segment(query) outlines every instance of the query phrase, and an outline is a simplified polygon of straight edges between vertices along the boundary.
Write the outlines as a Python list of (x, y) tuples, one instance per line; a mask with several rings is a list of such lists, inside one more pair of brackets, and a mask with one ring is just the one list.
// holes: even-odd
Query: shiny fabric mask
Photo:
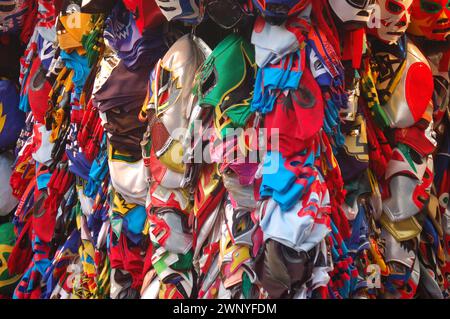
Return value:
[(73, 12), (66, 15), (60, 15), (59, 19), (59, 23), (57, 25), (57, 36), (59, 47), (63, 50), (73, 49), (77, 48), (82, 47), (82, 42), (83, 36), (89, 33), (93, 28), (92, 18), (92, 14), (83, 13), (79, 12)]
[(375, 9), (375, 0), (328, 0), (331, 7), (334, 12), (341, 21), (346, 24), (366, 24), (369, 20), (372, 14)]
[(196, 101), (195, 97), (192, 93), (195, 74), (196, 71), (206, 58), (198, 44), (201, 39), (195, 39), (190, 35), (185, 35), (176, 41), (156, 67), (155, 74), (155, 79), (152, 86), (152, 98), (149, 106), (154, 108), (157, 116), (162, 122), (173, 139), (181, 141), (180, 131), (177, 135), (177, 130), (182, 129), (187, 127), (189, 118)]
[(306, 252), (298, 252), (270, 239), (265, 245), (264, 253), (256, 260), (256, 271), (263, 287), (268, 293), (270, 297), (275, 299), (280, 298), (285, 298), (294, 292), (293, 289), (301, 287), (311, 277), (314, 265), (311, 257)]
[(417, 152), (405, 145), (399, 144), (393, 151), (392, 156), (387, 166), (385, 178), (387, 180), (396, 175), (405, 175), (409, 176), (418, 180), (422, 180), (422, 179), (427, 167), (427, 162), (426, 158), (421, 157)]
[(25, 123), (25, 114), (19, 108), (19, 95), (13, 82), (8, 80), (4, 80), (0, 79), (0, 151), (2, 151), (14, 147), (21, 130)]
[[(432, 73), (426, 58), (414, 44), (408, 41), (407, 46), (407, 51), (406, 64), (404, 67), (404, 71), (399, 74), (398, 84), (395, 88), (389, 101), (383, 106), (390, 120), (392, 128), (404, 128), (412, 126), (421, 119), (431, 101), (434, 84)], [(389, 68), (388, 64), (383, 67)]]
[(408, 176), (400, 175), (394, 176), (389, 183), (391, 197), (383, 201), (383, 210), (392, 222), (402, 221), (419, 213), (424, 207), (429, 198), (429, 192), (432, 182), (433, 175), (431, 170), (427, 168), (421, 181), (419, 181)]
[(187, 254), (191, 248), (193, 241), (192, 232), (188, 226), (188, 217), (181, 212), (171, 208), (158, 208), (152, 216), (151, 215), (150, 236), (152, 242), (156, 243), (171, 253), (180, 254)]
[(412, 10), (411, 23), (408, 32), (414, 35), (424, 37), (430, 40), (437, 41), (445, 41), (450, 34), (450, 0), (417, 0), (413, 2)]
[(397, 241), (386, 229), (382, 228), (381, 237), (384, 241), (384, 258), (386, 263), (396, 262), (402, 264), (408, 268), (412, 268), (414, 264), (416, 257), (415, 251), (416, 247), (415, 248), (412, 242), (406, 242), (402, 243)]
[(240, 245), (253, 246), (252, 236), (257, 227), (257, 224), (253, 221), (252, 216), (252, 212), (246, 209), (236, 208), (235, 210), (229, 202), (225, 207), (225, 211), (227, 226), (230, 232), (232, 237), (235, 244)]
[(5, 152), (5, 153), (0, 154), (0, 216), (5, 216), (9, 215), (16, 206), (18, 204), (18, 200), (12, 195), (12, 189), (9, 181), (12, 173), (12, 167), (14, 160), (12, 153)]
[(401, 36), (405, 33), (409, 25), (411, 18), (411, 6), (414, 0), (377, 0), (377, 4), (379, 5), (381, 12), (381, 23), (380, 28), (377, 28), (376, 31), (378, 38), (390, 44), (396, 43)]

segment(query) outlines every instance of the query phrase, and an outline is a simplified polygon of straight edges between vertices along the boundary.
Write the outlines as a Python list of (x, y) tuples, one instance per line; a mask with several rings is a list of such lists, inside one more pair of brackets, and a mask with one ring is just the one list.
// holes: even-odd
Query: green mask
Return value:
[(8, 271), (8, 259), (13, 249), (16, 239), (14, 231), (14, 227), (12, 223), (7, 223), (0, 225), (0, 295), (7, 296), (11, 296), (16, 286), (21, 278), (21, 275), (10, 275)]
[(214, 107), (215, 111), (215, 126), (217, 131), (223, 136), (226, 129), (231, 128), (244, 127), (246, 124), (251, 114), (250, 105), (252, 99), (257, 68), (255, 61), (254, 48), (246, 41), (241, 37), (235, 34), (231, 34), (222, 41), (205, 61), (200, 68), (196, 78), (195, 92), (199, 99), (199, 104), (203, 107)]

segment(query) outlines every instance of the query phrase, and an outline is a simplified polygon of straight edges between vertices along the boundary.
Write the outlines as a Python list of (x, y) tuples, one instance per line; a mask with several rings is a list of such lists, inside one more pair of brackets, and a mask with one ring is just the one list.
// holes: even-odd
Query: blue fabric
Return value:
[[(46, 173), (44, 174), (37, 174), (36, 179), (37, 186), (39, 190), (41, 190), (46, 189), (52, 175), (51, 173)], [(39, 163), (36, 163), (36, 169), (38, 169)]]
[[(298, 58), (298, 65), (302, 64), (300, 52), (298, 51), (283, 58), (276, 68), (274, 65), (265, 67), (258, 70), (255, 83), (254, 96), (251, 106), (252, 112), (259, 112), (263, 114), (270, 113), (273, 109), (274, 105), (279, 93), (285, 90), (294, 90), (298, 89), (303, 72), (302, 70), (292, 70), (294, 60)], [(287, 67), (277, 67), (280, 66), (284, 66), (287, 62)]]
[[(287, 168), (286, 161), (283, 157), (280, 152), (272, 151), (268, 151), (264, 160), (262, 181), (260, 189), (260, 197), (272, 197), (284, 212), (292, 208), (296, 203), (309, 189), (316, 177), (312, 176), (298, 176), (293, 172)], [(304, 163), (297, 163), (294, 165), (305, 167), (313, 167), (315, 155), (312, 151)], [(307, 179), (306, 186), (296, 183), (299, 177)]]
[(14, 146), (20, 134), (21, 129), (25, 126), (25, 114), (19, 108), (19, 94), (14, 83), (8, 80), (0, 80), (0, 150), (9, 148)]
[(74, 74), (72, 78), (72, 81), (74, 85), (74, 93), (72, 97), (72, 101), (75, 99), (79, 100), (82, 92), (83, 87), (86, 81), (90, 71), (88, 64), (88, 60), (87, 56), (81, 56), (75, 51), (71, 52), (70, 54), (65, 51), (61, 50), (61, 57), (65, 64), (67, 68), (73, 70)]

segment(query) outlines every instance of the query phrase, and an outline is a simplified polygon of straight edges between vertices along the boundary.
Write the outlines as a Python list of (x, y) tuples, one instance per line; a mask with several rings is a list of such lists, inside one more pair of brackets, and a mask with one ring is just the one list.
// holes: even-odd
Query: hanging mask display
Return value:
[[(449, 133), (448, 90), (450, 58), (448, 47), (450, 0), (0, 0), (0, 299), (310, 299), (396, 299), (449, 298), (450, 290)], [(374, 273), (367, 266), (380, 266), (380, 281), (371, 286)]]
[(411, 24), (408, 30), (412, 35), (424, 37), (433, 41), (444, 41), (450, 36), (450, 2), (447, 0), (417, 0), (413, 2), (412, 9)]
[(380, 28), (370, 29), (375, 31), (378, 38), (390, 44), (396, 43), (399, 39), (406, 31), (409, 25), (411, 18), (411, 7), (413, 3), (413, 0), (377, 0), (377, 4), (380, 9)]

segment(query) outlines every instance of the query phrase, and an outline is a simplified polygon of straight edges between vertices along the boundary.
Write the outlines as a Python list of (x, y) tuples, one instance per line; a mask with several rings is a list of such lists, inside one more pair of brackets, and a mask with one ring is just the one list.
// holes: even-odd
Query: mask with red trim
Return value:
[(380, 73), (377, 82), (377, 89), (382, 97), (382, 103), (390, 122), (391, 128), (404, 128), (412, 126), (421, 119), (430, 103), (433, 93), (434, 84), (432, 72), (426, 58), (414, 44), (409, 41), (406, 48), (407, 51), (405, 60), (388, 52), (381, 52), (376, 53), (376, 59), (379, 65)]
[(375, 0), (328, 0), (330, 6), (336, 15), (344, 24), (359, 25), (363, 26), (369, 22), (371, 16), (375, 9)]
[(450, 0), (417, 0), (413, 2), (412, 11), (411, 24), (408, 30), (409, 33), (416, 36), (421, 36), (433, 41), (445, 41), (450, 35)]
[[(403, 153), (403, 159), (397, 156), (393, 156), (394, 160), (388, 166), (389, 173), (389, 166), (395, 165), (394, 169), (390, 172), (389, 185), (390, 197), (383, 201), (383, 209), (391, 221), (396, 222), (404, 220), (414, 216), (422, 210), (429, 199), (431, 187), (433, 180), (433, 163), (431, 158), (420, 160), (426, 162), (426, 167), (424, 171), (423, 167), (423, 163), (412, 164), (411, 157)], [(408, 166), (404, 160), (410, 162), (410, 169), (405, 168)], [(394, 154), (399, 154), (394, 152)]]
[(381, 12), (380, 18), (381, 22), (380, 28), (370, 29), (375, 31), (378, 38), (390, 44), (396, 43), (399, 39), (406, 31), (408, 27), (411, 20), (411, 6), (414, 0), (377, 0), (377, 4), (379, 5)]

